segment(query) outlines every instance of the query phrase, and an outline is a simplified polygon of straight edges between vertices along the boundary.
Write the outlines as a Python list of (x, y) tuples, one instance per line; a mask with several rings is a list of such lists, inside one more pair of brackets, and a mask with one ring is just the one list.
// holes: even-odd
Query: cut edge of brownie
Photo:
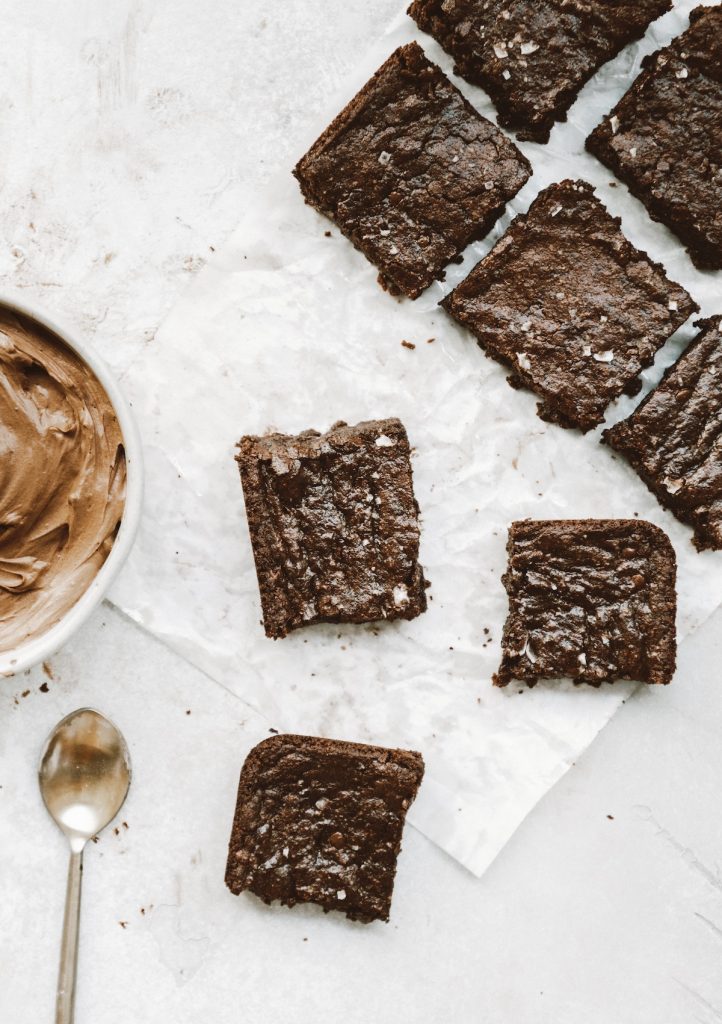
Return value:
[[(683, 286), (668, 277), (665, 267), (646, 252), (636, 247), (623, 232), (621, 218), (612, 214), (595, 192), (595, 187), (583, 179), (564, 179), (543, 188), (532, 201), (527, 211), (519, 214), (512, 220), (506, 231), (487, 254), (473, 267), (467, 276), (438, 303), (458, 323), (471, 332), (484, 352), (511, 372), (507, 380), (512, 388), (530, 390), (538, 399), (537, 410), (539, 418), (567, 429), (578, 429), (585, 433), (603, 423), (608, 407), (623, 394), (635, 395), (641, 388), (640, 374), (653, 364), (660, 350), (693, 313), (699, 311), (699, 306)], [(527, 222), (537, 213), (537, 208), (552, 195), (559, 198), (571, 190), (576, 200), (580, 194), (595, 205), (598, 218), (607, 221), (610, 229), (615, 229), (623, 243), (613, 254), (616, 264), (621, 267), (634, 261), (643, 262), (663, 279), (676, 295), (677, 307), (670, 307), (670, 312), (680, 313), (672, 318), (671, 329), (648, 357), (639, 357), (640, 368), (636, 375), (625, 383), (609, 400), (600, 414), (581, 415), (578, 402), (573, 405), (554, 393), (544, 394), (535, 384), (535, 379), (492, 343), (481, 340), (470, 322), (471, 318), (457, 307), (458, 298), (467, 284), (483, 274), (486, 267), (493, 266), (497, 257), (512, 245), (522, 252)]]
[[(468, 100), (448, 78), (440, 67), (430, 60), (417, 42), (413, 41), (397, 48), (382, 64), (365, 84), (336, 116), (294, 167), (292, 173), (297, 180), (306, 203), (335, 224), (344, 236), (379, 271), (378, 283), (393, 296), (404, 295), (413, 300), (435, 281), (444, 281), (446, 268), (458, 258), (467, 246), (486, 237), (506, 209), (508, 203), (530, 178), (533, 172), (532, 164), (524, 154), (514, 146), (513, 141), (502, 136), (516, 151), (516, 156), (524, 178), (515, 190), (505, 189), (498, 202), (477, 224), (462, 247), (457, 249), (455, 256), (437, 262), (424, 281), (413, 287), (406, 286), (395, 280), (392, 270), (371, 259), (358, 242), (347, 233), (337, 219), (335, 211), (325, 205), (322, 198), (312, 186), (305, 172), (307, 167), (352, 123), (374, 93), (377, 85), (388, 71), (402, 61), (413, 62), (424, 68), (429, 67), (439, 74), (459, 96), (465, 109), (476, 119), (488, 121)], [(496, 130), (494, 122), (488, 122)]]
[(601, 441), (623, 457), (663, 508), (671, 512), (679, 521), (693, 529), (692, 542), (698, 551), (719, 550), (722, 546), (719, 540), (707, 526), (703, 517), (694, 510), (689, 510), (662, 486), (654, 474), (647, 471), (643, 464), (643, 456), (632, 434), (633, 425), (638, 414), (642, 412), (659, 391), (697, 349), (706, 343), (708, 330), (722, 334), (716, 325), (722, 321), (718, 315), (694, 321), (694, 327), (699, 331), (676, 361), (668, 367), (658, 383), (628, 417), (603, 431)]
[(466, 81), (485, 90), (491, 98), (498, 113), (498, 123), (515, 134), (519, 140), (543, 144), (548, 142), (552, 130), (556, 123), (567, 121), (569, 111), (584, 87), (599, 71), (604, 65), (617, 57), (625, 47), (642, 38), (653, 22), (672, 9), (672, 0), (659, 0), (659, 10), (645, 24), (628, 33), (624, 40), (599, 63), (592, 66), (578, 82), (568, 82), (568, 86), (557, 93), (555, 101), (537, 121), (532, 121), (513, 99), (509, 99), (496, 76), (486, 71), (482, 61), (475, 55), (465, 55), (461, 47), (456, 45), (456, 33), (453, 28), (444, 32), (442, 25), (444, 18), (443, 7), (438, 0), (413, 0), (407, 12), (421, 30), (430, 34), (454, 61), (454, 72)]
[[(621, 519), (517, 520), (510, 525), (506, 549), (508, 557), (507, 568), (502, 578), (509, 602), (509, 608), (502, 634), (502, 657), (500, 666), (492, 680), (494, 686), (504, 688), (514, 681), (523, 683), (530, 688), (543, 681), (552, 681), (558, 678), (571, 678), (574, 685), (587, 684), (599, 689), (603, 682), (628, 681), (657, 685), (668, 685), (672, 680), (676, 669), (677, 561), (674, 547), (664, 530), (650, 521), (634, 518)], [(575, 677), (529, 672), (525, 675), (517, 674), (507, 661), (518, 653), (509, 651), (507, 645), (510, 630), (520, 613), (514, 610), (513, 603), (517, 591), (511, 578), (512, 560), (517, 536), (527, 530), (541, 525), (566, 529), (603, 530), (626, 528), (640, 530), (656, 540), (658, 546), (651, 552), (655, 563), (655, 574), (650, 591), (656, 602), (651, 627), (648, 635), (639, 639), (645, 646), (645, 659), (648, 669), (646, 678), (632, 680), (624, 676), (612, 675), (607, 678), (585, 678), (583, 670)]]
[[(241, 768), (227, 857), (224, 883), (235, 896), (248, 890), (269, 906), (276, 902), (292, 908), (298, 902), (306, 902), (321, 906), (325, 913), (338, 909), (351, 919), (369, 923), (374, 920), (388, 921), (397, 870), (397, 862), (408, 809), (416, 797), (425, 773), (425, 765), (423, 755), (416, 751), (370, 744), (290, 733), (273, 735), (256, 744), (248, 753)], [(391, 761), (409, 774), (405, 805), (399, 813), (399, 838), (394, 850), (394, 861), (389, 871), (390, 875), (385, 914), (366, 914), (335, 904), (313, 900), (273, 899), (253, 888), (252, 880), (248, 880), (245, 859), (241, 868), (237, 853), (246, 848), (246, 839), (259, 824), (252, 818), (252, 796), (259, 791), (258, 776), (264, 765), (268, 753), (284, 747), (295, 748), (318, 755), (331, 754), (374, 760)]]
[(419, 542), (416, 549), (412, 577), (405, 581), (407, 601), (394, 605), (393, 614), (387, 614), (381, 618), (346, 617), (341, 613), (334, 615), (317, 615), (307, 621), (296, 622), (294, 617), (285, 616), (282, 621), (276, 613), (274, 595), (265, 584), (265, 571), (263, 563), (265, 548), (261, 535), (267, 511), (255, 482), (258, 461), (264, 448), (269, 448), (268, 456), (272, 458), (270, 447), (275, 443), (285, 444), (314, 439), (337, 439), (340, 434), (352, 439), (368, 431), (394, 436), (404, 444), (409, 463), (410, 497), (417, 522), (417, 531), (420, 539), (420, 511), (413, 487), (413, 477), (410, 461), (411, 449), (406, 430), (401, 420), (394, 416), (382, 419), (363, 421), (352, 426), (338, 420), (324, 433), (312, 429), (293, 435), (274, 432), (263, 435), (246, 435), (238, 442), (235, 460), (239, 468), (246, 509), (246, 516), (262, 608), (264, 631), (270, 639), (282, 639), (296, 629), (321, 624), (344, 624), (359, 625), (371, 622), (405, 620), (410, 621), (424, 613), (428, 606), (426, 591), (428, 584), (419, 557)]
[[(700, 270), (722, 270), (722, 250), (708, 241), (694, 225), (686, 224), (684, 218), (671, 216), (665, 205), (656, 199), (653, 186), (645, 187), (638, 176), (621, 158), (610, 142), (616, 132), (613, 126), (629, 102), (633, 102), (663, 64), (659, 61), (669, 53), (676, 53), (677, 46), (687, 33), (675, 37), (668, 45), (643, 58), (639, 75), (613, 108), (591, 132), (585, 142), (585, 148), (615, 175), (644, 206), (652, 220), (663, 225), (681, 241), (695, 267)], [(717, 5), (703, 5), (692, 10), (690, 14), (690, 27), (711, 11), (717, 10)]]

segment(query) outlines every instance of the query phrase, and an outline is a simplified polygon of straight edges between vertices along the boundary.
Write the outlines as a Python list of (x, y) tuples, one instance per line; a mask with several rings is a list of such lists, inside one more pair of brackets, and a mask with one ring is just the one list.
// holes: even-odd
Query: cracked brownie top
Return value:
[(415, 0), (409, 10), (410, 16), (454, 57), (456, 73), (487, 90), (499, 110), (499, 123), (514, 130), (520, 138), (546, 142), (555, 120), (563, 120), (586, 80), (630, 42), (642, 36), (651, 22), (672, 7), (670, 0)]
[(542, 418), (586, 431), (602, 422), (608, 404), (624, 392), (635, 393), (639, 388), (638, 373), (653, 362), (656, 352), (697, 307), (683, 287), (668, 280), (662, 266), (631, 245), (620, 230), (620, 219), (611, 217), (586, 182), (568, 180), (545, 189), (532, 204), (527, 214), (518, 216), (496, 246), (442, 302), (444, 309), (473, 332), (485, 352), (512, 368), (511, 385), (530, 388), (540, 396), (539, 413)]
[(335, 221), (341, 230), (381, 272), (382, 283), (391, 290), (415, 298), (438, 277), (471, 241), (485, 236), (513, 197), (531, 175), (530, 163), (497, 127), (477, 113), (437, 66), (428, 61), (418, 44), (412, 43), (398, 48), (309, 150), (294, 170), (307, 202)]
[(268, 904), (277, 899), (289, 907), (301, 901), (319, 904), (326, 910), (340, 910), (350, 918), (368, 922), (375, 919), (388, 920), (398, 857), (407, 809), (414, 800), (424, 773), (424, 759), (416, 752), (304, 736), (276, 735), (262, 742), (251, 751), (242, 768), (227, 863), (226, 883), (234, 894), (248, 889)]
[(413, 492), (409, 443), (404, 427), (397, 418), (348, 425), (340, 422), (323, 435), (311, 430), (296, 436), (273, 434), (261, 437), (246, 436), (240, 441), (238, 458), (267, 634), (275, 638), (285, 636), (290, 630), (317, 622), (361, 622), (414, 617), (426, 609), (424, 572), (418, 562), (419, 538), (418, 509)]
[(507, 570), (503, 580), (509, 599), (509, 612), (502, 637), (502, 661), (494, 683), (503, 687), (514, 679), (533, 687), (540, 679), (568, 678), (593, 685), (625, 679), (651, 683), (669, 683), (674, 673), (676, 654), (676, 557), (666, 533), (649, 522), (634, 520), (519, 521), (512, 524), (509, 533)]

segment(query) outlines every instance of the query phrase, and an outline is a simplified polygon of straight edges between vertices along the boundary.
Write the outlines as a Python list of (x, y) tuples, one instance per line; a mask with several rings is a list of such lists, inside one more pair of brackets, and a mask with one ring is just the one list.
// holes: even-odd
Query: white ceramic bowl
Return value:
[(65, 614), (62, 619), (43, 634), (12, 650), (0, 653), (0, 675), (12, 675), (44, 660), (57, 651), (85, 621), (102, 600), (127, 557), (134, 541), (141, 515), (143, 482), (142, 453), (140, 438), (135, 422), (115, 380), (101, 359), (71, 331), (50, 318), (40, 310), (11, 294), (0, 293), (0, 305), (35, 321), (55, 334), (86, 363), (101, 383), (115, 411), (122, 435), (126, 456), (126, 498), (120, 527), (109, 555), (98, 573), (80, 598)]

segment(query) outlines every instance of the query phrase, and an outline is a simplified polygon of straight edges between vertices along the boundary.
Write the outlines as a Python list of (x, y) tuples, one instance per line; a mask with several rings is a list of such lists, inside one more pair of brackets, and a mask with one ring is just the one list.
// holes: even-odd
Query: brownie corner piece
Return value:
[(517, 521), (510, 526), (508, 546), (508, 565), (503, 581), (510, 605), (502, 639), (502, 662), (493, 683), (502, 688), (514, 679), (533, 687), (539, 680), (565, 678), (595, 686), (623, 679), (656, 684), (670, 683), (676, 664), (676, 559), (674, 549), (663, 530), (644, 520), (599, 520)]
[(244, 437), (239, 443), (238, 460), (267, 636), (282, 638), (295, 628), (322, 622), (355, 623), (414, 618), (426, 610), (426, 582), (418, 558), (420, 537), (419, 512), (413, 490), (409, 441), (403, 424), (396, 418), (364, 422), (352, 427), (339, 422), (324, 435), (312, 430), (295, 436), (277, 434)]
[(615, 173), (647, 208), (650, 215), (674, 232), (684, 244), (698, 269), (722, 269), (722, 175), (719, 139), (722, 135), (722, 5), (697, 7), (690, 16), (690, 27), (669, 45), (645, 59), (641, 73), (620, 101), (587, 138), (586, 148)]
[(480, 115), (415, 42), (399, 47), (324, 132), (293, 170), (307, 203), (335, 222), (344, 235), (380, 270), (380, 282), (392, 292), (414, 298), (444, 274), (444, 270), (472, 241), (484, 237), (531, 174), (531, 165), (512, 142), (492, 123)]
[(699, 333), (675, 363), (667, 369), (663, 378), (627, 419), (619, 422), (604, 432), (603, 440), (626, 459), (663, 506), (668, 509), (682, 522), (694, 528), (693, 541), (698, 550), (722, 548), (722, 364), (722, 315), (695, 322)]
[(302, 902), (319, 904), (325, 911), (338, 910), (358, 921), (388, 920), (399, 852), (407, 810), (415, 797), (424, 774), (424, 760), (418, 752), (298, 735), (275, 735), (252, 748), (241, 771), (226, 868), (226, 885), (235, 895), (248, 890), (270, 905), (275, 900), (289, 907)]
[(491, 251), (441, 303), (445, 310), (473, 333), (486, 353), (511, 369), (510, 384), (532, 390), (541, 400), (538, 406), (540, 418), (587, 432), (602, 422), (608, 405), (623, 394), (637, 392), (641, 370), (652, 364), (658, 350), (698, 307), (683, 287), (669, 280), (662, 266), (634, 247), (622, 233), (619, 219), (611, 216), (587, 182), (566, 180), (543, 189), (525, 214), (519, 214)]
[(519, 138), (545, 143), (555, 122), (566, 120), (567, 112), (588, 79), (627, 44), (641, 37), (653, 20), (672, 8), (669, 0), (514, 0), (414, 0), (408, 12), (421, 29), (432, 35), (455, 60), (455, 71), (468, 81), (487, 90), (499, 111), (499, 123), (515, 132)]

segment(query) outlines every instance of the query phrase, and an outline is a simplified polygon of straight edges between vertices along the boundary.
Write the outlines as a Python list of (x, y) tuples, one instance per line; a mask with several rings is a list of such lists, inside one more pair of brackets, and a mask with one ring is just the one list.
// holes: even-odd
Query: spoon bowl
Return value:
[(128, 791), (131, 774), (129, 755), (124, 739), (113, 723), (93, 709), (80, 709), (67, 716), (55, 728), (47, 740), (40, 762), (39, 781), (42, 796), (50, 815), (68, 838), (72, 850), (81, 850), (87, 841), (104, 828), (120, 810)]
[(56, 1024), (72, 1024), (74, 1017), (74, 1003), (77, 961), (83, 850), (87, 842), (112, 821), (124, 803), (131, 780), (130, 759), (125, 741), (114, 724), (95, 710), (84, 708), (71, 713), (57, 725), (46, 741), (39, 765), (39, 783), (42, 797), (50, 815), (69, 840), (71, 852), (69, 865), (56, 1006)]

